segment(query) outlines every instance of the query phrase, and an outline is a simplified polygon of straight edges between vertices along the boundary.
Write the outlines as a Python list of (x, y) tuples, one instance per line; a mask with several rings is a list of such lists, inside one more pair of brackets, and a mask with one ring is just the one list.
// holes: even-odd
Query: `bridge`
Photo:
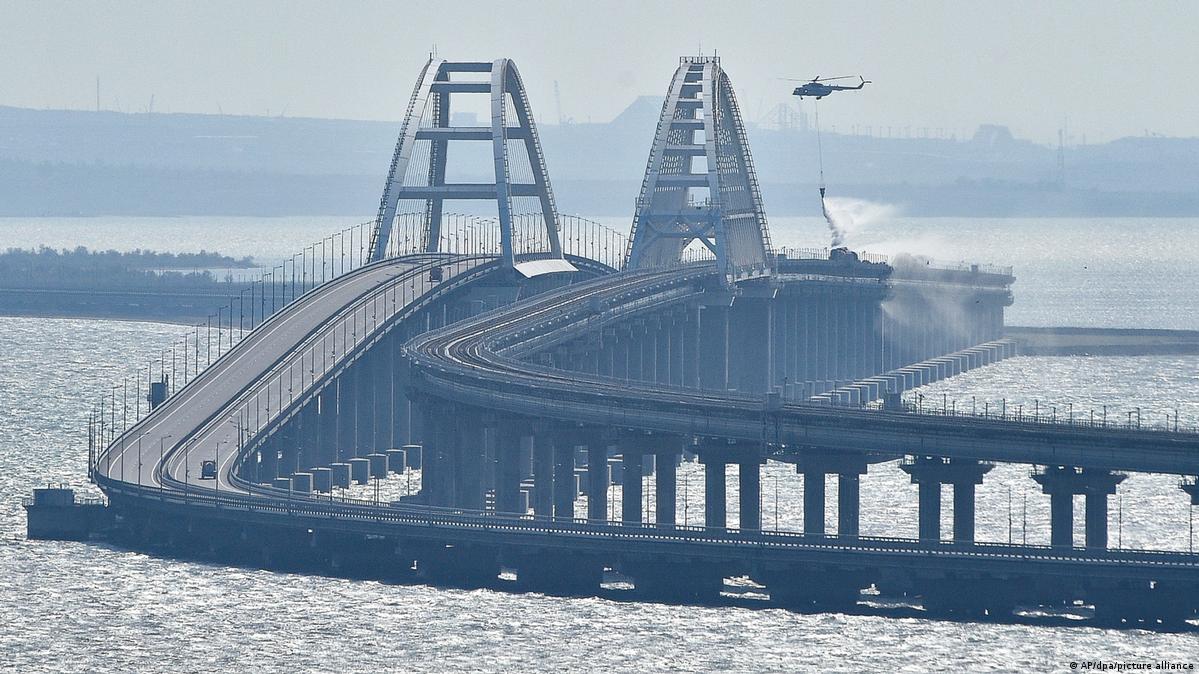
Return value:
[[(138, 545), (163, 545), (258, 564), (493, 585), (502, 569), (514, 570), (519, 588), (570, 593), (597, 592), (606, 572), (620, 572), (646, 599), (715, 600), (727, 577), (750, 577), (779, 605), (808, 609), (852, 608), (866, 588), (912, 599), (933, 615), (1005, 618), (1020, 606), (1054, 610), (1086, 603), (1099, 621), (1155, 626), (1179, 626), (1199, 609), (1199, 554), (1110, 548), (1107, 502), (1130, 471), (1178, 474), (1193, 503), (1198, 503), (1199, 434), (1177, 427), (1151, 428), (1080, 417), (905, 406), (900, 392), (1014, 355), (1014, 345), (1001, 337), (1012, 270), (832, 251), (774, 250), (730, 80), (715, 57), (683, 58), (670, 83), (629, 237), (557, 212), (527, 97), (513, 63), (426, 63), (409, 104), (376, 220), (348, 239), (312, 247), (263, 281), (238, 320), (198, 329), (128, 386), (111, 390), (92, 413), (89, 470), (118, 516), (114, 537)], [(1051, 503), (1051, 546), (976, 542), (975, 489), (997, 462), (1028, 464)], [(919, 489), (918, 539), (860, 535), (860, 479), (873, 464), (898, 460)], [(768, 462), (792, 463), (803, 476), (804, 529), (790, 532), (762, 527), (761, 468)], [(447, 184), (450, 143), (491, 143), (495, 179), (491, 184)], [(678, 522), (678, 466), (693, 457), (704, 466), (703, 526)], [(419, 472), (419, 489), (396, 500), (351, 498), (351, 488), (406, 471)], [(489, 96), (491, 127), (451, 127), (451, 101), (467, 95)], [(444, 214), (445, 200), (493, 200), (496, 218)], [(837, 477), (837, 531), (826, 531), (826, 479)], [(952, 485), (952, 533), (941, 532), (942, 485)], [(1085, 541), (1074, 541), (1074, 496), (1085, 497)], [(736, 466), (738, 521), (729, 523), (727, 473)], [(646, 513), (644, 484), (652, 478), (654, 508)]]

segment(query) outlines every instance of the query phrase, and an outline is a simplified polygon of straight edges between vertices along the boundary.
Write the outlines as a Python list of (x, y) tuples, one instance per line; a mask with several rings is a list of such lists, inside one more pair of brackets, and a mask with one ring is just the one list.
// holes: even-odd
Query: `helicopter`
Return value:
[(863, 88), (865, 84), (871, 83), (871, 82), (858, 75), (860, 82), (857, 86), (835, 85), (825, 84), (829, 82), (851, 78), (854, 76), (846, 76), (823, 78), (817, 77), (794, 89), (793, 94), (801, 98), (814, 97), (818, 100), (836, 91), (853, 90), (858, 90)]

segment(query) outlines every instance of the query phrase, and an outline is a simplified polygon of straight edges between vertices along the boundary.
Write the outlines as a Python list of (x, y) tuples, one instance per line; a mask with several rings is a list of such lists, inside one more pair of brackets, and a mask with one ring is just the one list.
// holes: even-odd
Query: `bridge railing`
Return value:
[[(931, 417), (946, 417), (1026, 424), (1064, 429), (1130, 431), (1150, 431), (1188, 435), (1199, 434), (1199, 421), (1182, 415), (1180, 409), (1164, 410), (1141, 406), (1124, 407), (1117, 410), (1112, 406), (1104, 405), (1099, 408), (1076, 408), (1072, 402), (1059, 405), (1034, 399), (1031, 405), (1020, 402), (1010, 402), (1005, 398), (991, 400), (973, 396), (967, 400), (951, 398), (947, 394), (928, 396), (918, 392), (908, 392), (902, 400), (902, 413)], [(792, 404), (830, 407), (880, 410), (885, 405), (881, 400), (859, 403), (830, 399), (808, 400)]]

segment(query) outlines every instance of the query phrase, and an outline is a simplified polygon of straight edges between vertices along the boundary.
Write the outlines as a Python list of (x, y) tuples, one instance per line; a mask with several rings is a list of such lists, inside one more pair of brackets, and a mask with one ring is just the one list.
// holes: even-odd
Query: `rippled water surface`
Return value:
[[(0, 600), (0, 665), (8, 671), (322, 671), (705, 670), (955, 671), (985, 669), (1065, 669), (1072, 659), (1199, 659), (1199, 636), (1183, 634), (796, 613), (772, 609), (689, 607), (387, 584), (268, 572), (164, 559), (102, 545), (26, 541), (20, 500), (37, 484), (60, 481), (84, 489), (87, 400), (152, 355), (181, 331), (178, 326), (125, 322), (0, 318)], [(1015, 263), (1022, 278), (1060, 278), (1071, 292), (1031, 284), (1019, 286), (1013, 314), (1023, 322), (1196, 327), (1194, 271), (1182, 259), (1196, 250), (1196, 235), (1180, 233), (1186, 221), (1153, 221), (1182, 240), (1128, 253), (1134, 233), (1101, 220), (1097, 231), (1122, 238), (1119, 246), (1096, 245), (1076, 221), (999, 221), (1007, 230), (994, 231), (974, 220), (965, 224), (965, 253), (995, 251), (994, 261)], [(1199, 418), (1199, 357), (1019, 358), (925, 388), (923, 404), (1006, 405), (1078, 413), (1107, 404), (1114, 420), (1138, 405), (1149, 419), (1180, 411), (1184, 420)], [(1189, 511), (1175, 478), (1139, 475), (1129, 478), (1111, 504), (1111, 543), (1132, 547), (1187, 549)], [(999, 466), (979, 489), (978, 536), (983, 540), (1048, 542), (1048, 502), (1028, 477), (1028, 466)], [(862, 479), (862, 533), (911, 536), (916, 532), (916, 490), (894, 464), (882, 464)], [(259, 222), (270, 234), (247, 233), (222, 252), (268, 256), (290, 250), (345, 221), (295, 219)], [(781, 466), (769, 465), (763, 484), (763, 519), (767, 527), (799, 528), (802, 478)], [(113, 246), (192, 249), (210, 240), (199, 221), (161, 219), (161, 229), (119, 240)], [(37, 243), (94, 245), (77, 219), (19, 240), (11, 221), (0, 221), (0, 246)], [(1061, 244), (1064, 264), (1082, 264), (1088, 257), (1065, 245), (1074, 239), (1095, 249), (1094, 257), (1118, 272), (1113, 280), (1095, 285), (1087, 273), (1068, 275), (1045, 248)], [(685, 463), (679, 477), (693, 488), (679, 512), (697, 524), (702, 510), (699, 467)], [(1134, 271), (1155, 255), (1152, 296), (1143, 302), (1136, 299), (1149, 282)], [(1014, 253), (998, 254), (1006, 240), (1029, 255), (1030, 271), (1023, 271)], [(407, 490), (405, 476), (386, 485), (389, 495)], [(222, 221), (219, 232), (248, 229), (244, 223)], [(937, 236), (953, 240), (955, 230), (944, 224)], [(119, 233), (116, 221), (103, 220), (98, 227)], [(836, 480), (829, 480), (829, 503), (835, 503)], [(829, 507), (829, 530), (835, 530), (835, 508)], [(780, 226), (775, 242), (789, 235)]]

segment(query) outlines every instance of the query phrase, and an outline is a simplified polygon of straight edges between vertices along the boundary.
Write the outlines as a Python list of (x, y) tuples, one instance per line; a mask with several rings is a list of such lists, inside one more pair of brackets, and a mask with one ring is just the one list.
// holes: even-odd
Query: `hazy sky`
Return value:
[(558, 80), (563, 114), (578, 121), (610, 119), (639, 94), (663, 95), (679, 55), (717, 50), (736, 87), (744, 116), (755, 120), (788, 97), (792, 84), (777, 78), (861, 73), (876, 82), (864, 91), (825, 99), (820, 110), (825, 126), (924, 127), (969, 134), (981, 122), (1008, 124), (1017, 134), (1048, 143), (1067, 118), (1072, 135), (1092, 141), (1149, 133), (1199, 137), (1199, 89), (1192, 78), (1199, 69), (1199, 2), (752, 2), (745, 0), (666, 2), (523, 2), (518, 0), (391, 2), (63, 2), (0, 0), (0, 105), (61, 108), (95, 108), (95, 77), (100, 76), (103, 108), (144, 111), (153, 95), (155, 111), (215, 112), (396, 120), (401, 117), (419, 68), (433, 45), (448, 60), (514, 58), (530, 91), (534, 113), (548, 123), (556, 118), (552, 84)]

